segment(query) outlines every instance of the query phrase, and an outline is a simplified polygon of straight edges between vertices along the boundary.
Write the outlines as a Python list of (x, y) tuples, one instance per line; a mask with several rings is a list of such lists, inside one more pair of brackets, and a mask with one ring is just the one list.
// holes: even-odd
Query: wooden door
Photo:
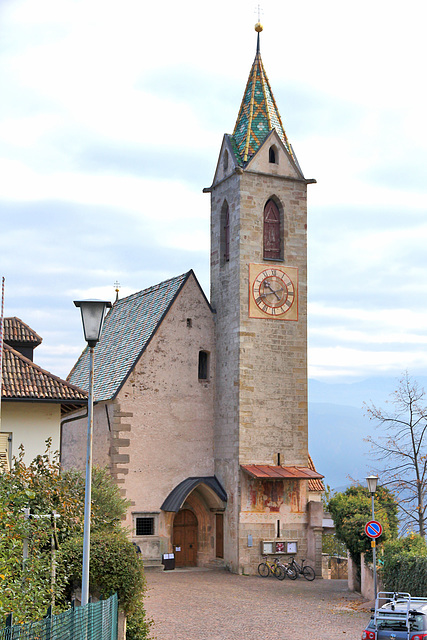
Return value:
[(224, 537), (223, 526), (223, 513), (217, 513), (216, 516), (216, 558), (224, 558), (224, 548), (223, 541)]
[(174, 519), (173, 532), (173, 545), (175, 556), (175, 566), (197, 566), (197, 552), (198, 530), (198, 522), (194, 513), (189, 510), (185, 509), (178, 512)]

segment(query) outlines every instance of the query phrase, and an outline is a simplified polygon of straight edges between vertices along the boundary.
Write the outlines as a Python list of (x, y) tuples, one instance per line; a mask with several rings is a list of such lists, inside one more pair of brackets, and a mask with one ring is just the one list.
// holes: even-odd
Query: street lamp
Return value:
[[(374, 497), (377, 487), (378, 480), (378, 476), (371, 475), (371, 476), (366, 477), (369, 492), (371, 493), (372, 520), (375, 521), (374, 504)], [(376, 600), (377, 594), (377, 578), (376, 555), (376, 543), (375, 539), (371, 539), (371, 544), (373, 552), (373, 560), (374, 582), (374, 597)]]
[(84, 336), (89, 348), (90, 359), (89, 378), (88, 412), (87, 443), (86, 473), (85, 486), (84, 528), (81, 605), (87, 605), (89, 597), (89, 575), (90, 541), (91, 499), (92, 452), (93, 426), (93, 392), (94, 370), (94, 348), (100, 338), (104, 316), (106, 308), (111, 308), (111, 302), (107, 301), (93, 300), (83, 300), (81, 301), (74, 301), (75, 306), (81, 309)]

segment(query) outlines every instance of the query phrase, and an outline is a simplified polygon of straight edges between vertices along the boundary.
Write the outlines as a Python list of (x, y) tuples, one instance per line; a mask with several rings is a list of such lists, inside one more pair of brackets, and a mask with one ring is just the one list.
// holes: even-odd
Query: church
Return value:
[[(305, 178), (288, 139), (260, 55), (260, 23), (256, 23), (257, 48), (232, 135), (224, 135), (212, 185), (204, 190), (211, 198), (211, 292), (208, 300), (193, 270), (116, 301), (106, 317), (101, 338), (95, 349), (94, 463), (108, 468), (130, 505), (126, 525), (147, 566), (158, 566), (173, 553), (175, 566), (224, 567), (235, 573), (254, 574), (263, 556), (306, 557), (321, 575), (322, 504), (320, 500), (323, 484), (308, 453), (307, 344), (307, 185), (316, 181)], [(86, 445), (86, 421), (81, 412), (62, 425), (61, 461), (66, 468), (84, 468)], [(85, 349), (67, 379), (81, 389), (88, 389), (89, 353)]]

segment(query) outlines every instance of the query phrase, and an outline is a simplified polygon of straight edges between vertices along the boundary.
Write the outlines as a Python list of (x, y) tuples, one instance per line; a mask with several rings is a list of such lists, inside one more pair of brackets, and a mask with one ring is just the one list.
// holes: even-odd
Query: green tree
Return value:
[(427, 408), (425, 404), (425, 391), (406, 372), (392, 396), (393, 411), (388, 411), (378, 408), (373, 405), (366, 407), (370, 418), (378, 423), (377, 426), (383, 428), (384, 434), (375, 439), (371, 435), (366, 439), (371, 445), (372, 455), (382, 465), (378, 470), (381, 476), (381, 481), (393, 491), (399, 503), (401, 522), (407, 530), (415, 529), (424, 538), (427, 532), (427, 503), (426, 499), (427, 483)]
[[(47, 441), (46, 452), (26, 466), (23, 461), (23, 448), (9, 472), (0, 473), (0, 617), (12, 612), (17, 623), (43, 618), (49, 605), (55, 601), (57, 611), (68, 606), (72, 583), (81, 578), (82, 539), (84, 516), (84, 477), (78, 473), (61, 470), (58, 454), (51, 451), (51, 442)], [(90, 581), (93, 588), (105, 595), (118, 591), (120, 606), (137, 624), (129, 636), (130, 640), (141, 640), (147, 637), (150, 624), (146, 619), (143, 601), (145, 586), (142, 563), (136, 556), (134, 547), (120, 524), (129, 504), (121, 497), (117, 487), (106, 470), (94, 468), (92, 476), (92, 508)], [(28, 559), (23, 563), (23, 553), (28, 547)], [(53, 547), (59, 547), (58, 553)]]
[[(337, 538), (344, 543), (353, 559), (358, 562), (360, 552), (369, 553), (371, 549), (371, 540), (364, 532), (365, 525), (371, 518), (371, 496), (367, 488), (360, 486), (352, 486), (344, 492), (335, 494), (330, 501), (328, 507), (334, 521)], [(387, 488), (378, 487), (374, 500), (375, 516), (383, 528), (383, 533), (378, 540), (379, 544), (397, 536), (398, 521), (397, 514), (397, 505), (393, 496)]]

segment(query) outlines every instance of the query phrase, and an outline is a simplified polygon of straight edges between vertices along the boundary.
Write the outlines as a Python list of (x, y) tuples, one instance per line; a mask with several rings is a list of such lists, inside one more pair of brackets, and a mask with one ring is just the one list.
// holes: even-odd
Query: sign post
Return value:
[[(373, 519), (365, 524), (365, 534), (371, 538), (371, 545), (373, 553), (373, 559), (374, 581), (374, 588), (375, 600), (377, 596), (377, 581), (376, 558), (376, 540), (382, 533), (382, 525), (376, 520)], [(372, 496), (372, 514), (374, 518), (373, 494)]]

